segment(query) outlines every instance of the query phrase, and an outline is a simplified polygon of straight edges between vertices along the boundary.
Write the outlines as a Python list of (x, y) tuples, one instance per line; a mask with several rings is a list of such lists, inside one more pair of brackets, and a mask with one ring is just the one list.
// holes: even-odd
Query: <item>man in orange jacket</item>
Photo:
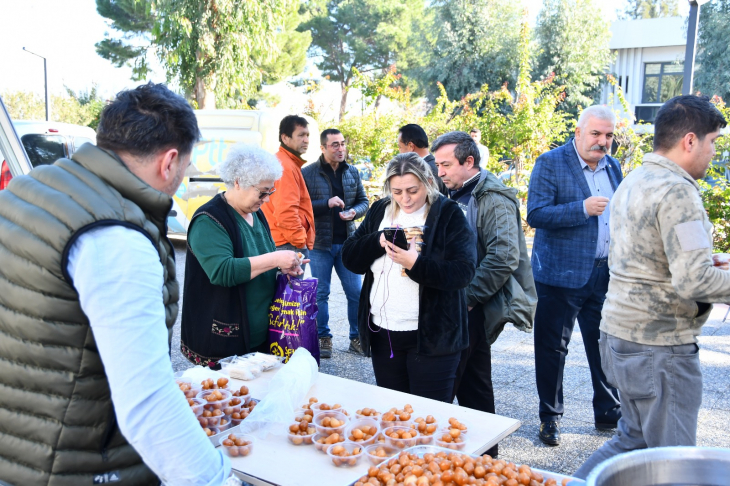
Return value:
[(314, 244), (315, 234), (313, 210), (309, 193), (300, 168), (307, 162), (300, 157), (308, 148), (309, 138), (308, 121), (301, 116), (289, 115), (282, 119), (279, 129), (279, 138), (281, 145), (276, 155), (283, 168), (283, 175), (276, 183), (268, 201), (261, 206), (268, 222), (277, 249), (290, 250), (301, 252), (307, 257)]

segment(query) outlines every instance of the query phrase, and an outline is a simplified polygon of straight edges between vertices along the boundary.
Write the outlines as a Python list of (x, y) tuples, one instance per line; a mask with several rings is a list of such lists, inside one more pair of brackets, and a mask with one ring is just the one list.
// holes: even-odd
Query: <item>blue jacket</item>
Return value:
[[(531, 259), (534, 279), (544, 284), (567, 288), (580, 288), (586, 284), (591, 275), (596, 253), (598, 234), (598, 216), (585, 217), (583, 201), (592, 195), (571, 139), (565, 144), (538, 157), (530, 179), (527, 204), (527, 223), (536, 230)], [(616, 159), (607, 155), (607, 170), (614, 192), (623, 179), (620, 165)]]

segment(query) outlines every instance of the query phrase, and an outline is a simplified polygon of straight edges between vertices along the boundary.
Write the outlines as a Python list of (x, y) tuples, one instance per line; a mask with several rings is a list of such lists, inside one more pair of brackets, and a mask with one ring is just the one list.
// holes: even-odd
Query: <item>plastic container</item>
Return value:
[(181, 389), (181, 390), (186, 398), (195, 398), (200, 391), (202, 390), (202, 386), (199, 384), (193, 384), (191, 380), (192, 379), (179, 377), (174, 380), (178, 386), (185, 385), (189, 386), (189, 389), (185, 390)]
[[(364, 448), (365, 455), (369, 462), (373, 465), (378, 465), (384, 461), (387, 460), (396, 455), (400, 452), (400, 449), (390, 446), (382, 444), (372, 444)], [(381, 450), (383, 455), (378, 455)]]
[(423, 422), (414, 422), (409, 425), (413, 428), (417, 430), (420, 434), (425, 435), (433, 435), (439, 432), (439, 426), (438, 422), (434, 422), (430, 424)]
[[(300, 422), (309, 414), (301, 413), (303, 412), (298, 412), (295, 414), (294, 421), (296, 422)], [(311, 423), (313, 419), (313, 415), (309, 415), (310, 420), (308, 421)]]
[(440, 439), (443, 434), (437, 435), (434, 441), (434, 445), (438, 447), (459, 451), (463, 451), (466, 447), (466, 443), (464, 439), (460, 438), (461, 442), (445, 442)]
[[(219, 389), (215, 390), (202, 390), (197, 396), (197, 398), (203, 399), (205, 402), (204, 406), (205, 410), (223, 409), (227, 407), (231, 399), (231, 392), (227, 390), (223, 389)], [(224, 399), (210, 402), (206, 398), (207, 396), (216, 391), (221, 393)]]
[[(467, 428), (463, 429), (459, 429), (461, 433), (461, 435), (466, 435), (468, 432), (468, 428), (467, 424), (466, 424), (462, 422), (459, 423)], [(445, 429), (449, 429), (456, 428), (447, 422), (446, 421), (443, 425)]]
[(373, 409), (368, 409), (374, 412), (369, 415), (366, 415), (360, 414), (356, 412), (355, 414), (355, 418), (357, 419), (364, 418), (368, 418), (380, 421), (382, 415), (380, 412), (376, 411)]
[[(206, 435), (209, 437), (211, 437), (219, 434), (220, 433), (221, 433), (220, 429), (216, 427), (210, 427), (206, 429), (212, 433), (208, 434), (206, 431)], [(205, 429), (204, 427), (204, 433), (205, 431), (206, 427)]]
[[(317, 433), (313, 438), (313, 442), (315, 449), (323, 453), (326, 453), (326, 450), (333, 444), (327, 443), (322, 443), (317, 441), (328, 438), (330, 436)], [(345, 437), (339, 434), (339, 440), (335, 443), (340, 443), (345, 442)]]
[(419, 445), (430, 445), (434, 444), (435, 440), (435, 439), (433, 435), (423, 435), (419, 433), (419, 434), (416, 438), (416, 444)]
[[(310, 407), (312, 411), (313, 411), (315, 416), (325, 412), (343, 412), (342, 406), (337, 407), (335, 408), (331, 408), (328, 410), (324, 410), (324, 411), (319, 408), (324, 403), (313, 403)], [(328, 404), (326, 404), (331, 407), (333, 406)]]
[[(247, 435), (241, 435), (229, 434), (220, 438), (219, 443), (227, 455), (231, 457), (248, 456), (252, 452), (255, 439), (253, 436)], [(227, 445), (223, 443), (228, 441), (230, 435), (234, 435), (238, 439), (242, 439), (245, 443), (242, 445)]]
[(197, 398), (192, 398), (193, 402), (196, 404), (191, 406), (190, 407), (192, 411), (195, 415), (196, 417), (201, 415), (203, 413), (205, 401), (201, 399)]
[[(331, 445), (327, 450), (327, 453), (335, 466), (340, 467), (351, 467), (356, 466), (364, 455), (364, 448), (362, 445), (353, 443), (346, 440), (345, 442)], [(346, 452), (353, 455), (341, 456), (337, 455), (333, 451), (338, 450), (339, 447), (343, 447)], [(359, 450), (359, 453), (352, 454), (355, 450)]]
[[(363, 418), (351, 421), (347, 424), (344, 435), (347, 440), (353, 442), (363, 445), (363, 446), (373, 444), (377, 436), (380, 432), (380, 425), (376, 420), (368, 418)], [(364, 428), (369, 428), (372, 433), (369, 439), (364, 439), (364, 437), (358, 438), (353, 437), (352, 433), (354, 429), (361, 429)]]
[[(244, 397), (234, 397), (232, 396), (227, 406), (223, 408), (224, 414), (229, 416), (234, 413), (240, 413), (243, 406), (245, 406), (245, 402)], [(250, 398), (250, 395), (247, 396)]]
[(297, 445), (309, 445), (313, 444), (313, 438), (317, 433), (313, 433), (308, 435), (300, 435), (289, 433), (287, 435), (288, 439), (292, 444)]
[[(314, 416), (313, 423), (315, 426), (317, 433), (328, 435), (334, 432), (341, 434), (343, 434), (347, 424), (348, 418), (344, 413), (333, 411), (328, 411), (322, 412)], [(322, 425), (322, 421), (326, 418), (334, 418), (342, 422), (342, 426), (332, 427), (327, 427)]]
[[(417, 442), (417, 431), (415, 431), (408, 426), (395, 426), (386, 428), (382, 432), (385, 438), (385, 443), (390, 446), (397, 448), (401, 450), (407, 448), (415, 446)], [(415, 435), (411, 438), (394, 438), (389, 435), (395, 432), (399, 433), (404, 432), (412, 433)]]
[(412, 420), (402, 421), (400, 420), (386, 421), (381, 418), (386, 414), (381, 414), (380, 419), (381, 430), (382, 430), (389, 427), (400, 426), (409, 426), (412, 422)]
[(207, 427), (210, 428), (215, 427), (219, 427), (222, 419), (224, 418), (224, 415), (205, 417), (201, 415), (197, 417), (200, 424), (203, 428)]

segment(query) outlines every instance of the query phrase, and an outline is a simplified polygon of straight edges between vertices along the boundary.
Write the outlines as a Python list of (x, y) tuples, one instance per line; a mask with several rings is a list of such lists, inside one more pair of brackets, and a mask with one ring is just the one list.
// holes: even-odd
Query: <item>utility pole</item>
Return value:
[(688, 95), (692, 93), (694, 72), (695, 57), (696, 51), (698, 25), (699, 21), (700, 6), (708, 2), (710, 0), (689, 0), (690, 10), (688, 23), (687, 40), (684, 67), (682, 95)]
[(34, 55), (43, 59), (44, 65), (44, 76), (45, 98), (45, 109), (46, 121), (50, 121), (49, 104), (48, 88), (47, 73), (47, 59), (43, 56), (28, 50), (24, 46), (23, 49), (24, 51)]

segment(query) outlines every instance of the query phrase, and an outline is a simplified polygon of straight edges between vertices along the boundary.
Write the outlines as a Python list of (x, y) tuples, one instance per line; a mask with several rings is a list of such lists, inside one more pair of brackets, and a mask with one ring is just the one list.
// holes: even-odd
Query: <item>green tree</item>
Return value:
[(411, 76), (416, 78), (427, 87), (426, 92), (432, 101), (440, 95), (436, 83), (441, 82), (450, 97), (459, 98), (479, 90), (484, 83), (494, 88), (506, 83), (514, 90), (519, 60), (518, 56), (519, 30), (514, 27), (520, 24), (522, 7), (519, 2), (508, 0), (437, 0), (431, 4), (435, 21), (426, 28), (436, 33), (427, 55), (423, 56), (424, 66), (415, 69)]
[(257, 93), (262, 83), (270, 84), (301, 72), (306, 62), (306, 52), (312, 39), (309, 33), (295, 31), (300, 21), (298, 0), (214, 0), (205, 2), (187, 0), (97, 0), (97, 11), (104, 17), (110, 20), (114, 35), (107, 33), (106, 38), (97, 44), (97, 53), (117, 66), (129, 65), (133, 67), (133, 80), (144, 80), (150, 72), (148, 54), (156, 50), (167, 72), (168, 80), (177, 79), (182, 87), (201, 108), (214, 108), (217, 103), (224, 106), (244, 106), (250, 97), (261, 98)]
[(157, 52), (165, 67), (169, 78), (177, 79), (184, 90), (189, 93), (200, 109), (211, 109), (216, 107), (216, 103), (223, 106), (242, 106), (256, 90), (262, 81), (262, 74), (251, 55), (256, 51), (266, 52), (272, 55), (278, 51), (275, 41), (277, 31), (282, 25), (291, 0), (214, 0), (203, 2), (199, 0), (157, 0), (155, 7), (155, 22), (152, 33)]
[(12, 120), (45, 120), (45, 105), (44, 98), (40, 95), (31, 92), (19, 91), (13, 92), (7, 91), (2, 93), (2, 99)]
[(700, 18), (697, 63), (695, 78), (695, 88), (704, 94), (720, 96), (723, 100), (730, 100), (730, 42), (730, 0), (715, 0), (702, 6), (700, 12)]
[(301, 17), (299, 11), (301, 5), (297, 2), (292, 2), (284, 19), (283, 25), (275, 34), (276, 55), (272, 55), (264, 49), (259, 49), (253, 53), (253, 60), (262, 72), (262, 83), (268, 85), (275, 84), (285, 79), (303, 73), (307, 59), (306, 55), (313, 38), (308, 30), (301, 32), (297, 30), (301, 22)]
[(575, 115), (583, 107), (591, 105), (595, 96), (599, 94), (604, 74), (608, 68), (613, 57), (609, 48), (610, 33), (608, 21), (599, 14), (599, 6), (592, 0), (545, 0), (537, 19), (536, 36), (540, 51), (537, 61), (537, 74), (546, 78), (553, 72), (557, 83), (565, 86), (567, 98), (560, 108)]
[(341, 120), (345, 113), (348, 92), (355, 78), (353, 68), (368, 74), (387, 72), (388, 67), (400, 60), (405, 62), (405, 58), (399, 58), (398, 53), (406, 50), (413, 28), (413, 23), (418, 21), (423, 14), (424, 8), (423, 0), (311, 0), (306, 5), (305, 10), (310, 19), (298, 27), (302, 31), (310, 30), (312, 37), (310, 54), (318, 58), (317, 66), (330, 79), (341, 84), (341, 97), (339, 117)]
[(132, 67), (133, 73), (132, 79), (136, 81), (145, 79), (149, 72), (147, 55), (151, 47), (151, 33), (154, 23), (151, 0), (96, 0), (97, 12), (103, 17), (109, 19), (111, 28), (118, 33), (117, 37), (109, 33), (105, 33), (105, 39), (96, 44), (96, 51), (101, 57), (110, 61), (117, 67), (128, 66)]
[[(564, 96), (563, 87), (555, 82), (554, 76), (540, 81), (530, 81), (530, 31), (527, 23), (523, 21), (519, 35), (518, 53), (519, 65), (516, 93), (503, 86), (495, 91), (489, 91), (486, 84), (480, 90), (455, 100), (450, 99), (443, 85), (436, 85), (440, 93), (432, 110), (426, 116), (418, 115), (418, 106), (410, 102), (408, 91), (396, 88), (389, 83), (396, 74), (390, 71), (382, 83), (357, 80), (371, 100), (381, 95), (401, 104), (402, 111), (395, 110), (381, 115), (375, 109), (362, 116), (349, 117), (339, 123), (338, 127), (348, 140), (348, 151), (353, 158), (368, 157), (377, 168), (382, 168), (397, 152), (397, 128), (406, 123), (416, 123), (422, 126), (431, 140), (446, 132), (456, 130), (467, 131), (475, 126), (482, 130), (483, 141), (490, 149), (490, 160), (486, 168), (496, 173), (502, 172), (505, 167), (500, 161), (506, 159), (515, 165), (517, 175), (507, 183), (517, 187), (524, 200), (531, 170), (537, 157), (565, 139), (570, 124), (567, 114), (557, 109)], [(367, 186), (376, 188), (383, 187), (374, 181)]]
[(618, 16), (623, 20), (656, 18), (663, 17), (673, 17), (679, 15), (678, 0), (629, 0), (625, 10)]

